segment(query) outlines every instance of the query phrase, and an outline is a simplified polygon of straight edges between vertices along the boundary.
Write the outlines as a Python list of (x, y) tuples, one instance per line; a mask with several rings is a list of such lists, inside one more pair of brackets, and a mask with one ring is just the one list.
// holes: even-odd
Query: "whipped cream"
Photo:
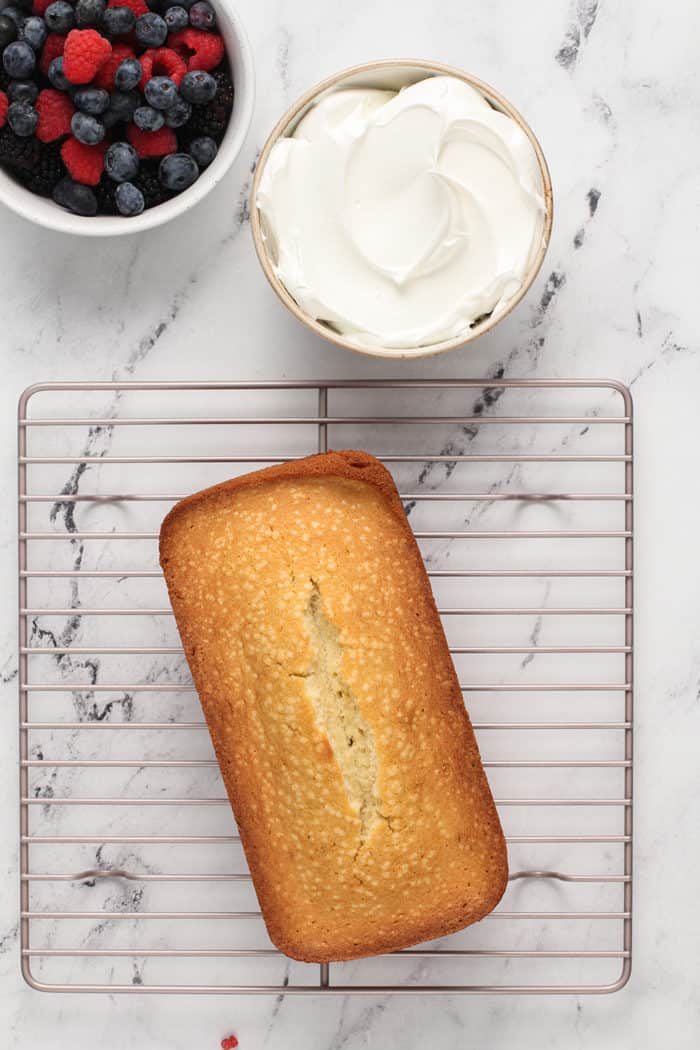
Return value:
[(359, 346), (404, 349), (424, 347), (464, 333), (483, 315), (502, 311), (521, 286), (530, 264), (542, 242), (545, 211), (542, 180), (533, 146), (516, 122), (496, 110), (471, 85), (449, 75), (426, 78), (397, 92), (358, 88), (338, 90), (321, 98), (298, 124), (292, 136), (279, 139), (271, 150), (261, 177), (256, 200), (268, 254), (277, 275), (304, 312), (334, 329)]

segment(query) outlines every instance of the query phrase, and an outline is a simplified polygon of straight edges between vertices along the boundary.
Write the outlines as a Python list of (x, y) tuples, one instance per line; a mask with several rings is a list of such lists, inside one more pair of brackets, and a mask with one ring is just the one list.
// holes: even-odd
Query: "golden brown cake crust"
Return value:
[(366, 452), (342, 451), (313, 456), (237, 478), (184, 499), (168, 515), (161, 528), (160, 557), (182, 641), (208, 723), (270, 938), (288, 956), (310, 962), (345, 960), (395, 950), (452, 933), (482, 918), (498, 904), (507, 883), (506, 846), (423, 562), (390, 473)]

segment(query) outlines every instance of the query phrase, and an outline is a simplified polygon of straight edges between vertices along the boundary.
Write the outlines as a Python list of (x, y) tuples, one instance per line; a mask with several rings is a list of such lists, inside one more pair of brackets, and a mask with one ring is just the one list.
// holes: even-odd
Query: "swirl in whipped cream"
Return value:
[(279, 278), (305, 314), (327, 324), (361, 347), (421, 348), (465, 333), (480, 317), (501, 311), (520, 288), (542, 240), (544, 219), (543, 184), (533, 146), (516, 121), (494, 109), (478, 91), (455, 77), (434, 75), (396, 92), (357, 88), (338, 90), (321, 98), (300, 121), (292, 136), (276, 141), (261, 177), (257, 198), (268, 253)]

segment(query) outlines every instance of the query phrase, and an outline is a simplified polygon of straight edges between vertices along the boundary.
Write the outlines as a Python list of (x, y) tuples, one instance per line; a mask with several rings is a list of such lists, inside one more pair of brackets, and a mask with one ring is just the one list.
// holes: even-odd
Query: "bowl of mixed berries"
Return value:
[(0, 200), (25, 217), (47, 227), (73, 233), (103, 236), (150, 228), (190, 209), (221, 179), (239, 152), (252, 118), (254, 73), (250, 49), (241, 21), (225, 0), (52, 0), (12, 0), (0, 9)]

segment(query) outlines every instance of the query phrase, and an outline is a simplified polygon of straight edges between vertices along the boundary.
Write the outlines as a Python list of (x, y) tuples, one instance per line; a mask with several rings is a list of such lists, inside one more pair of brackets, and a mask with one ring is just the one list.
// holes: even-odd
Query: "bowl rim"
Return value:
[[(517, 109), (499, 92), (486, 82), (457, 67), (429, 59), (389, 58), (362, 63), (342, 70), (325, 78), (302, 94), (285, 112), (273, 127), (260, 153), (251, 187), (250, 202), (251, 228), (256, 254), (268, 282), (280, 300), (295, 317), (314, 333), (342, 348), (371, 357), (407, 359), (427, 357), (455, 350), (471, 342), (492, 329), (515, 308), (528, 292), (541, 268), (550, 241), (553, 222), (553, 193), (550, 172), (540, 143), (530, 126)], [(358, 345), (305, 313), (293, 298), (275, 272), (265, 246), (259, 211), (256, 201), (260, 180), (271, 151), (278, 139), (282, 138), (300, 113), (321, 94), (340, 85), (343, 81), (355, 76), (397, 68), (408, 67), (434, 74), (454, 76), (475, 88), (497, 109), (510, 116), (527, 136), (533, 147), (542, 181), (545, 210), (542, 240), (519, 289), (498, 314), (491, 313), (480, 323), (449, 339), (415, 348), (390, 348)]]
[[(16, 214), (36, 226), (64, 234), (97, 238), (108, 238), (140, 233), (160, 226), (184, 214), (199, 203), (225, 176), (240, 153), (252, 121), (255, 101), (255, 68), (252, 49), (244, 24), (234, 5), (228, 0), (215, 0), (217, 13), (222, 15), (221, 33), (225, 40), (227, 57), (231, 63), (231, 39), (235, 40), (239, 66), (237, 94), (241, 101), (241, 108), (229, 122), (216, 158), (191, 187), (160, 205), (146, 210), (134, 218), (100, 215), (88, 217), (77, 216), (52, 204), (49, 200), (33, 193), (14, 180), (8, 172), (0, 172), (0, 202)], [(51, 204), (52, 208), (43, 208), (44, 204)]]

